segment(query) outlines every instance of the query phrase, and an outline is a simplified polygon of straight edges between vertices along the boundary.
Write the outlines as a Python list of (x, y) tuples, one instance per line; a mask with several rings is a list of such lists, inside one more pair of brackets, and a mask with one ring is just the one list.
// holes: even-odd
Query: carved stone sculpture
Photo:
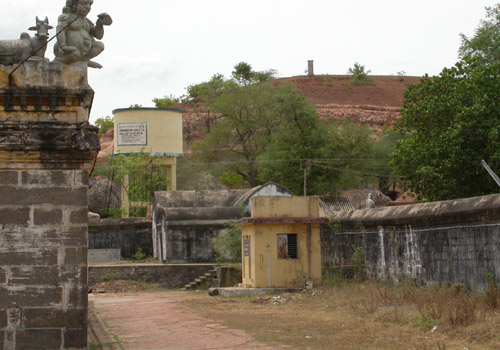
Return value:
[[(29, 57), (30, 57), (30, 60), (44, 60), (44, 57), (46, 49), (46, 45), (48, 38), (48, 33), (50, 29), (54, 29), (49, 24), (48, 18), (46, 16), (45, 20), (40, 20), (36, 16), (36, 26), (31, 27), (27, 30), (37, 31), (34, 37), (30, 37), (29, 33), (22, 33), (19, 40), (4, 40), (0, 41), (0, 64), (9, 65), (21, 63)], [(31, 57), (29, 56), (35, 54)]]
[(55, 61), (70, 64), (76, 62), (87, 62), (89, 68), (103, 68), (100, 64), (90, 60), (100, 54), (104, 49), (103, 43), (94, 39), (101, 39), (104, 35), (104, 30), (103, 26), (112, 24), (112, 18), (106, 13), (99, 14), (95, 25), (86, 17), (90, 11), (94, 0), (67, 0), (66, 5), (63, 9), (63, 14), (59, 16), (57, 30), (58, 33), (57, 42), (54, 46)]

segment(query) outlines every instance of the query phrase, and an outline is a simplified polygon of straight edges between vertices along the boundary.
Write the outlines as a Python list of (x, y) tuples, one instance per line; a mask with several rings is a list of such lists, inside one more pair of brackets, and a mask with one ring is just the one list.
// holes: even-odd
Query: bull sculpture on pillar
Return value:
[(25, 32), (20, 35), (20, 39), (14, 40), (0, 40), (0, 64), (9, 65), (18, 64), (29, 58), (29, 59), (34, 61), (38, 60), (39, 61), (44, 60), (49, 30), (54, 28), (50, 26), (47, 16), (43, 21), (36, 17), (36, 26), (32, 26), (27, 30), (36, 31), (35, 36), (31, 38), (28, 33)]

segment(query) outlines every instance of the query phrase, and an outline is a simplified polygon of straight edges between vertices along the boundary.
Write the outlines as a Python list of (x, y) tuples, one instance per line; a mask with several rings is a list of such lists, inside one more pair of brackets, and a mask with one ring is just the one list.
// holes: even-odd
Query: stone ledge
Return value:
[(450, 222), (457, 222), (456, 218), (459, 217), (461, 222), (487, 221), (490, 218), (497, 218), (500, 214), (500, 194), (491, 195), (460, 199), (417, 204), (394, 207), (385, 207), (347, 212), (338, 212), (330, 218), (333, 222), (348, 226), (373, 226), (419, 224), (446, 224)]
[(100, 228), (110, 226), (122, 226), (120, 227), (127, 226), (133, 227), (140, 226), (152, 226), (152, 218), (108, 218), (106, 219), (101, 219), (93, 223), (89, 224), (89, 227), (98, 227)]
[(86, 122), (75, 124), (56, 122), (0, 122), (0, 168), (5, 169), (84, 169), (90, 171), (95, 161), (96, 155), (100, 148), (98, 136), (98, 128)]
[(86, 122), (75, 124), (56, 122), (0, 122), (0, 149), (12, 151), (20, 150), (25, 151), (62, 151), (67, 150), (90, 151), (98, 151), (100, 148), (98, 136), (98, 128)]
[(235, 224), (237, 226), (243, 226), (255, 224), (324, 224), (328, 223), (328, 218), (300, 217), (253, 217), (251, 218), (247, 218), (236, 221)]
[(9, 75), (15, 70), (13, 74), (13, 86), (18, 87), (22, 86), (27, 87), (57, 87), (70, 89), (89, 88), (87, 74), (87, 64), (82, 62), (69, 65), (56, 62), (34, 61), (28, 61), (18, 68), (17, 65), (0, 65), (0, 85), (9, 86)]

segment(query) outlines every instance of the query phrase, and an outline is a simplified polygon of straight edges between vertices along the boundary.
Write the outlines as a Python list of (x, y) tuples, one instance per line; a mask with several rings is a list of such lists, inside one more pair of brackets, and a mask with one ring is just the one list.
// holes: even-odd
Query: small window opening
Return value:
[(298, 259), (297, 238), (297, 234), (280, 234), (277, 236), (278, 250), (278, 259)]

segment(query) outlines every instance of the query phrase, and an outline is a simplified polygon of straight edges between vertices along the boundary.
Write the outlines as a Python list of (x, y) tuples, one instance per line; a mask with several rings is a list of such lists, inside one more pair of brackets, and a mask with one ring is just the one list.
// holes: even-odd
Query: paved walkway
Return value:
[(178, 302), (190, 298), (190, 293), (167, 291), (160, 292), (125, 294), (107, 294), (89, 295), (89, 341), (90, 349), (101, 350), (115, 349), (124, 350), (163, 350), (172, 349), (179, 350), (188, 349), (192, 350), (205, 349), (251, 349), (266, 350), (277, 349), (277, 347), (258, 342), (243, 331), (228, 328), (213, 321), (200, 316), (193, 310)]

